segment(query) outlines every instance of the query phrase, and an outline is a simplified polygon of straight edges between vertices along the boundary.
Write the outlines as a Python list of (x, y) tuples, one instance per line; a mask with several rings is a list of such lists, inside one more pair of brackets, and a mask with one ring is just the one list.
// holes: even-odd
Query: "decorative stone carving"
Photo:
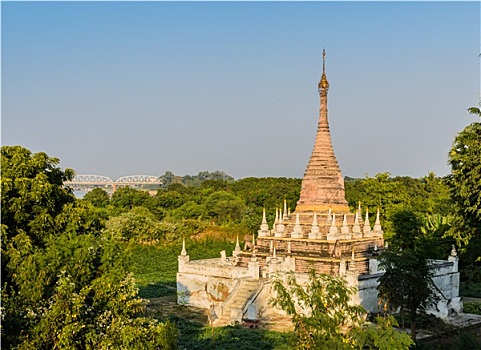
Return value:
[(362, 234), (360, 225), (359, 224), (359, 212), (356, 212), (355, 215), (354, 224), (352, 228), (352, 237), (353, 239), (357, 239), (362, 238)]
[(317, 220), (317, 216), (316, 212), (314, 212), (313, 221), (311, 227), (311, 229), (308, 236), (310, 240), (311, 239), (318, 239), (319, 233), (319, 228)]
[(370, 238), (368, 237), (372, 237), (372, 234), (369, 219), (368, 209), (366, 207), (366, 217), (364, 222), (363, 231), (363, 237)]
[(347, 222), (347, 217), (345, 213), (343, 219), (343, 220), (341, 228), (341, 239), (351, 239), (351, 235)]
[(261, 237), (265, 237), (270, 236), (269, 226), (268, 225), (266, 219), (266, 212), (264, 207), (263, 211), (263, 215), (262, 220), (260, 227), (260, 228), (258, 231), (258, 236)]
[(382, 226), (381, 228), (380, 219), (380, 212), (378, 207), (377, 211), (375, 223), (373, 229), (373, 236), (375, 236), (382, 237), (383, 235)]
[(339, 239), (338, 230), (337, 226), (336, 225), (336, 215), (334, 212), (332, 215), (332, 219), (327, 236), (327, 240), (335, 240)]
[(296, 212), (296, 220), (291, 234), (291, 238), (301, 238), (303, 237), (302, 226), (300, 225), (299, 214), (300, 213)]
[(276, 228), (274, 236), (277, 237), (284, 237), (285, 226), (283, 223), (283, 218), (282, 214), (279, 209), (279, 221), (277, 225), (276, 224)]

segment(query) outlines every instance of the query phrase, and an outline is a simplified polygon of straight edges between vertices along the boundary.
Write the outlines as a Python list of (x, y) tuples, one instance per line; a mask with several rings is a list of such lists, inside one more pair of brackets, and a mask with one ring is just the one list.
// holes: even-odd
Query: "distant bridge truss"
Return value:
[(115, 181), (106, 176), (98, 175), (77, 175), (70, 181), (63, 182), (65, 185), (73, 188), (74, 190), (89, 191), (97, 187), (103, 187), (111, 189), (114, 191), (119, 187), (124, 186), (128, 186), (138, 188), (149, 187), (153, 186), (156, 187), (161, 185), (162, 183), (158, 176), (148, 175), (135, 175), (123, 176)]
[(127, 184), (157, 184), (159, 185), (163, 183), (159, 180), (159, 176), (143, 175), (131, 175), (129, 176), (124, 176), (115, 181), (115, 183), (120, 184), (126, 183)]

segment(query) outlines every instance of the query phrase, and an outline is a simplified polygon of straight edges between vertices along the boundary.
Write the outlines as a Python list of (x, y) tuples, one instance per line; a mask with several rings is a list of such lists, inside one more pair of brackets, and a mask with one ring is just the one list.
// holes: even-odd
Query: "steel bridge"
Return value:
[(115, 181), (106, 176), (98, 175), (77, 175), (70, 181), (63, 182), (65, 185), (71, 187), (75, 190), (84, 190), (88, 191), (97, 187), (102, 187), (111, 188), (114, 192), (118, 187), (127, 186), (140, 188), (149, 185), (160, 186), (162, 183), (158, 176), (148, 175), (135, 175), (123, 176), (116, 180)]

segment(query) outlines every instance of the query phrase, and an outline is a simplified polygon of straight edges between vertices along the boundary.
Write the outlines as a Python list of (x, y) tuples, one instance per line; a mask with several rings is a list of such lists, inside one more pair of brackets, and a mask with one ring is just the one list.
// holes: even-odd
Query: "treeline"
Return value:
[[(97, 188), (84, 195), (83, 201), (101, 209), (105, 218), (124, 217), (135, 217), (171, 223), (196, 221), (209, 225), (244, 227), (254, 233), (258, 228), (262, 214), (262, 209), (266, 208), (268, 221), (273, 224), (276, 208), (282, 207), (285, 200), (290, 210), (294, 212), (300, 191), (301, 179), (285, 178), (246, 178), (238, 180), (205, 180), (192, 185), (185, 185), (180, 181), (159, 189), (155, 196), (149, 196), (147, 192), (127, 187), (118, 189), (111, 197), (103, 189)], [(392, 177), (387, 173), (382, 173), (375, 176), (361, 179), (345, 178), (346, 197), (353, 212), (360, 204), (364, 214), (366, 209), (373, 214), (380, 209), (386, 233), (392, 234), (392, 217), (395, 212), (403, 210), (411, 211), (421, 218), (437, 217), (449, 218), (451, 211), (448, 188), (443, 178), (437, 177), (432, 173), (422, 178), (400, 177)], [(135, 235), (124, 230), (125, 234), (134, 239)], [(151, 238), (159, 239), (161, 235), (157, 235)]]
[[(86, 205), (92, 206), (103, 221), (103, 227), (114, 236), (125, 241), (133, 240), (140, 242), (172, 242), (208, 231), (222, 232), (234, 241), (235, 235), (253, 234), (258, 230), (262, 215), (262, 210), (266, 207), (268, 223), (272, 225), (275, 215), (275, 209), (282, 207), (285, 200), (290, 210), (294, 212), (300, 191), (301, 179), (285, 178), (248, 178), (233, 180), (229, 175), (219, 171), (223, 179), (209, 179), (208, 175), (201, 179), (198, 175), (195, 182), (188, 185), (183, 182), (184, 178), (190, 179), (195, 176), (182, 177), (174, 175), (178, 180), (158, 190), (157, 194), (153, 196), (144, 191), (126, 187), (119, 189), (110, 196), (103, 190), (98, 188), (86, 194), (82, 201)], [(373, 222), (375, 218), (375, 213), (379, 208), (386, 241), (391, 242), (402, 240), (422, 240), (427, 247), (431, 247), (431, 258), (446, 258), (453, 243), (461, 247), (460, 253), (465, 255), (465, 261), (474, 262), (479, 254), (478, 248), (464, 244), (455, 238), (455, 205), (451, 200), (447, 177), (437, 177), (433, 172), (421, 178), (402, 176), (391, 177), (389, 173), (381, 173), (374, 176), (358, 179), (346, 177), (345, 182), (346, 198), (353, 212), (360, 206), (364, 215), (367, 209)], [(203, 175), (214, 174), (205, 171)], [(405, 225), (413, 226), (406, 230)]]
[(264, 207), (270, 209), (268, 219), (273, 222), (275, 213), (275, 207), (282, 205), (284, 198), (293, 209), (299, 196), (301, 179), (284, 178), (246, 178), (241, 180), (206, 180), (195, 185), (187, 186), (180, 183), (172, 183), (164, 189), (159, 189), (155, 196), (150, 196), (147, 192), (127, 187), (120, 188), (112, 194), (111, 199), (104, 189), (97, 188), (87, 193), (81, 201), (96, 208), (99, 217), (103, 218), (105, 227), (116, 236), (127, 240), (134, 239), (145, 241), (155, 241), (160, 240), (173, 241), (196, 233), (208, 227), (225, 227), (240, 230), (241, 233), (254, 233), (258, 228)]

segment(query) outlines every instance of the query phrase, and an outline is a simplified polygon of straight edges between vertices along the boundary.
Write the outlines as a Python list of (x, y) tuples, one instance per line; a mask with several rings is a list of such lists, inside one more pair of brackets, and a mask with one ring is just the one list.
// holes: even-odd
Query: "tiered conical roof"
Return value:
[[(291, 215), (284, 200), (284, 209), (276, 208), (276, 218), (270, 231), (264, 213), (255, 248), (252, 252), (256, 255), (262, 271), (266, 276), (274, 270), (272, 257), (275, 248), (276, 262), (283, 262), (281, 269), (289, 269), (302, 273), (313, 269), (317, 272), (335, 275), (346, 275), (346, 265), (349, 260), (350, 273), (363, 274), (369, 271), (368, 261), (374, 247), (383, 245), (383, 233), (378, 213), (373, 230), (369, 220), (369, 215), (366, 207), (366, 217), (363, 222), (361, 207), (351, 214), (345, 197), (344, 182), (333, 150), (328, 120), (327, 97), (329, 86), (325, 70), (325, 51), (323, 51), (323, 72), (319, 83), (320, 105), (319, 119), (314, 147), (302, 181), (300, 196), (296, 209), (295, 215)], [(247, 266), (251, 258), (249, 252), (244, 252), (239, 255), (238, 265)]]
[(327, 97), (329, 86), (325, 71), (325, 50), (323, 50), (323, 71), (321, 79), (319, 83), (320, 105), (319, 119), (316, 137), (314, 147), (304, 175), (301, 187), (300, 198), (297, 204), (296, 211), (323, 211), (331, 208), (335, 211), (349, 213), (349, 209), (348, 204), (345, 198), (344, 183), (336, 157), (333, 150), (328, 120)]

